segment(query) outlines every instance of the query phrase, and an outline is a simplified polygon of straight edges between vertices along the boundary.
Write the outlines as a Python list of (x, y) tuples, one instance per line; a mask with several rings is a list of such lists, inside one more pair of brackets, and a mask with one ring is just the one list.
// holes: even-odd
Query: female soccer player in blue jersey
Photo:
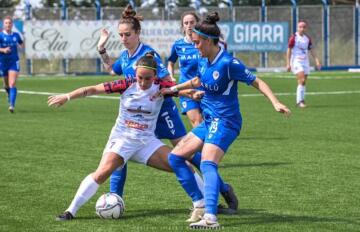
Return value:
[[(239, 135), (242, 123), (242, 119), (239, 107), (237, 85), (239, 81), (255, 87), (269, 99), (276, 111), (289, 115), (290, 111), (287, 107), (278, 101), (267, 84), (263, 81), (255, 76), (237, 59), (222, 49), (218, 44), (220, 34), (220, 30), (216, 23), (220, 19), (216, 12), (208, 15), (205, 20), (197, 24), (193, 30), (192, 38), (202, 57), (205, 57), (199, 63), (198, 76), (186, 82), (161, 91), (162, 94), (167, 94), (186, 89), (202, 87), (205, 93), (201, 101), (201, 107), (204, 120), (200, 125), (189, 132), (185, 138), (178, 143), (169, 156), (169, 163), (173, 169), (180, 183), (192, 199), (195, 205), (200, 208), (205, 206), (205, 214), (203, 218), (197, 222), (190, 224), (190, 228), (197, 229), (219, 228), (220, 226), (217, 220), (217, 205), (219, 189), (219, 182), (218, 165), (228, 148), (235, 139)], [(204, 197), (200, 192), (189, 169), (184, 162), (191, 157), (194, 152), (202, 149), (202, 158), (200, 167), (204, 180)]]
[[(197, 75), (198, 63), (201, 57), (197, 48), (192, 40), (192, 31), (200, 19), (195, 12), (187, 11), (182, 14), (181, 19), (181, 28), (185, 36), (174, 43), (172, 47), (171, 53), (168, 59), (168, 69), (172, 78), (174, 75), (174, 66), (177, 60), (179, 60), (179, 66), (180, 72), (179, 83), (183, 83), (191, 79)], [(200, 106), (200, 102), (184, 96), (180, 96), (179, 99), (180, 105), (182, 109), (182, 113), (187, 115), (193, 128), (200, 124), (203, 120)], [(238, 208), (238, 202), (231, 185), (221, 182), (220, 187), (220, 191), (230, 208), (225, 208), (221, 205), (218, 206), (219, 213), (231, 214), (236, 212)], [(198, 214), (194, 212), (194, 218)], [(225, 44), (223, 41), (221, 45)], [(199, 159), (198, 163), (200, 163)]]
[(16, 81), (18, 74), (20, 70), (19, 58), (17, 48), (18, 46), (23, 47), (23, 41), (18, 33), (12, 31), (13, 24), (13, 20), (10, 16), (6, 16), (3, 21), (3, 30), (0, 34), (0, 74), (3, 78), (3, 84), (6, 91), (8, 95), (9, 106), (9, 110), (12, 114), (14, 111), (15, 103), (17, 94)]
[[(184, 12), (181, 17), (181, 28), (185, 36), (174, 43), (171, 50), (171, 53), (168, 59), (168, 69), (172, 78), (174, 75), (174, 66), (177, 60), (179, 60), (179, 71), (180, 69), (179, 83), (183, 83), (193, 78), (197, 73), (198, 63), (199, 57), (200, 59), (199, 51), (196, 49), (191, 37), (192, 30), (197, 22), (198, 24), (199, 18), (195, 12), (188, 11), (190, 12)], [(202, 117), (200, 107), (200, 103), (191, 99), (184, 97), (180, 97), (179, 100), (182, 113), (187, 115), (193, 127), (194, 127), (201, 123)]]

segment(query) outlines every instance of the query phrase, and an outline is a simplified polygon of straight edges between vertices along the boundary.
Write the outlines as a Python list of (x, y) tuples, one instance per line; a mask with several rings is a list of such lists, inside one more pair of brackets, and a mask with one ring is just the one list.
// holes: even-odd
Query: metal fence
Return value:
[[(324, 27), (324, 21), (327, 15), (324, 6), (320, 5), (310, 6), (298, 6), (296, 10), (298, 19), (303, 19), (309, 22), (308, 33), (312, 39), (318, 55), (326, 66), (324, 59), (328, 50), (328, 66), (359, 66), (359, 48), (358, 44), (359, 30), (359, 15), (360, 9), (353, 6), (330, 6), (328, 9), (328, 28)], [(64, 9), (60, 8), (50, 8), (32, 9), (30, 13), (30, 20), (97, 20), (106, 19), (115, 20), (120, 18), (123, 8), (73, 8), (69, 7)], [(22, 74), (29, 72), (34, 74), (45, 73), (95, 73), (101, 71), (98, 60), (94, 59), (43, 60), (33, 60), (29, 62), (25, 62), (25, 55), (21, 54)], [(218, 11), (221, 19), (225, 21), (275, 21), (288, 22), (291, 29), (293, 24), (292, 6), (267, 6), (265, 11), (266, 15), (265, 20), (263, 14), (262, 7), (234, 7), (231, 11), (227, 8), (222, 9), (216, 8), (208, 8), (209, 12), (214, 11)], [(264, 53), (246, 52), (239, 52), (234, 54), (250, 67), (285, 67), (285, 53), (273, 52)], [(147, 20), (179, 20), (182, 12), (194, 9), (190, 8), (179, 8), (171, 15), (162, 8), (156, 10), (150, 8), (148, 9), (138, 9), (138, 14), (142, 15)], [(9, 9), (0, 9), (0, 17), (7, 15), (13, 15), (15, 9)], [(328, 44), (326, 44), (326, 31), (329, 36)], [(23, 67), (31, 65), (28, 69)], [(293, 32), (290, 28), (289, 35)]]

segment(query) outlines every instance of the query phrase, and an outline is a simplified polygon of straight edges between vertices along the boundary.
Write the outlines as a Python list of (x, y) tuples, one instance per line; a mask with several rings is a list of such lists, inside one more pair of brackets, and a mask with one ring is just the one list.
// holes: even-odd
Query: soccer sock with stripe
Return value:
[(122, 197), (126, 180), (127, 174), (127, 164), (125, 164), (123, 168), (119, 168), (114, 171), (110, 177), (110, 192), (115, 193)]
[(98, 185), (90, 174), (82, 181), (76, 194), (69, 207), (66, 211), (70, 212), (74, 217), (76, 213), (77, 213), (78, 209), (88, 201), (96, 192), (99, 187), (99, 183)]

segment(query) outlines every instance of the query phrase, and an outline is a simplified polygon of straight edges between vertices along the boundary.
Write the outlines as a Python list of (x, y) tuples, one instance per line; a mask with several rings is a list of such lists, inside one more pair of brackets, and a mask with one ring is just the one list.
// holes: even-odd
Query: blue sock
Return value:
[(10, 103), (9, 101), (10, 106), (15, 107), (16, 96), (17, 94), (17, 88), (15, 87), (13, 87), (9, 89), (9, 99)]
[[(197, 153), (196, 152), (190, 162), (199, 170), (200, 170), (201, 158), (201, 154), (202, 153), (198, 152)], [(223, 193), (229, 191), (229, 187), (228, 184), (225, 183), (222, 179), (220, 175), (219, 176), (220, 192)]]
[(201, 192), (196, 183), (194, 175), (190, 168), (186, 165), (185, 161), (187, 161), (185, 159), (174, 154), (170, 153), (168, 157), (168, 159), (169, 163), (177, 177), (178, 180), (186, 192), (191, 198), (193, 202), (203, 199), (203, 196)]
[(127, 165), (126, 163), (122, 169), (116, 169), (112, 174), (110, 177), (110, 192), (115, 193), (122, 197), (123, 195), (124, 188), (127, 175)]
[(200, 172), (201, 155), (201, 152), (196, 152), (193, 157), (190, 161)]
[(203, 175), (204, 181), (204, 189), (205, 209), (205, 213), (216, 215), (217, 215), (217, 207), (219, 192), (219, 179), (218, 168), (217, 164), (211, 161), (202, 161), (201, 164), (201, 171)]

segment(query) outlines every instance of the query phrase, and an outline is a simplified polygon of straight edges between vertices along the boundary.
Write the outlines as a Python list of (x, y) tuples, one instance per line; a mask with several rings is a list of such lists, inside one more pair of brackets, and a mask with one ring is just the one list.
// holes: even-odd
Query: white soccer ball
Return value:
[(99, 198), (96, 203), (95, 210), (96, 208), (96, 213), (100, 218), (107, 219), (116, 219), (120, 218), (123, 214), (125, 210), (125, 204), (123, 200), (120, 196), (115, 193), (106, 193), (99, 197)]

